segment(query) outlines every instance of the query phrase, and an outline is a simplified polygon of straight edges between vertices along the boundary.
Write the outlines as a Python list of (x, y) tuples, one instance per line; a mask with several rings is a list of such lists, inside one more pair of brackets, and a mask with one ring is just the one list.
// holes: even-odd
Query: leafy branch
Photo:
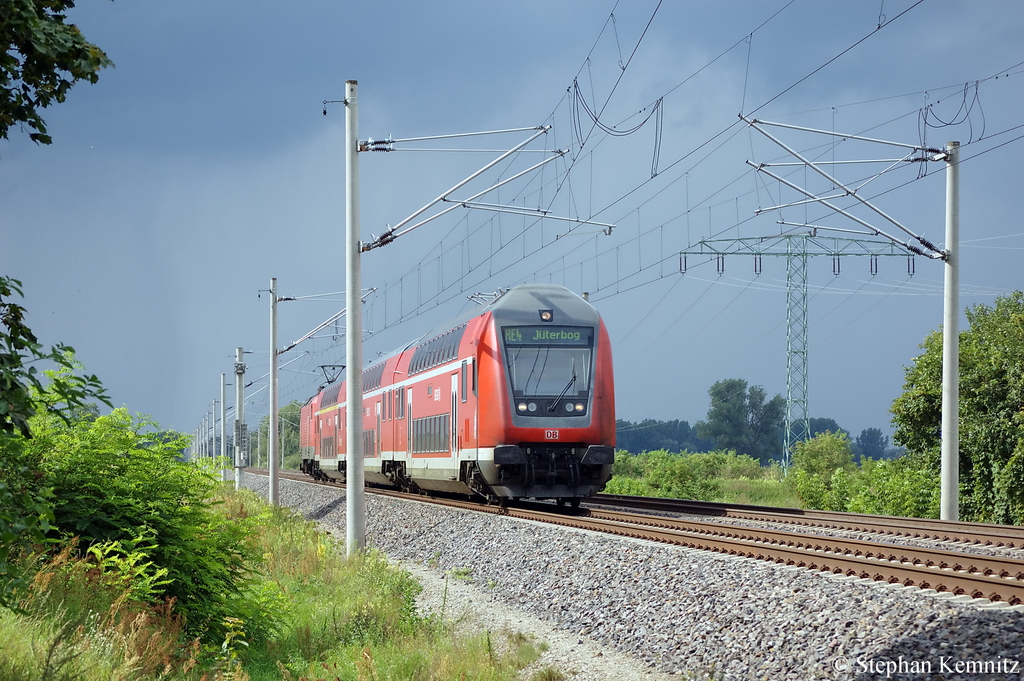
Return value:
[[(109, 406), (113, 406), (97, 376), (75, 374), (81, 367), (74, 359), (74, 348), (60, 343), (46, 351), (25, 322), (25, 308), (9, 300), (13, 296), (23, 297), (20, 281), (0, 276), (0, 433), (12, 433), (16, 431), (26, 438), (32, 437), (28, 420), (40, 410), (59, 416), (67, 423), (76, 411), (87, 408), (89, 400), (97, 400)], [(51, 361), (57, 370), (51, 373), (49, 386), (45, 389), (35, 362)]]
[(53, 141), (38, 110), (55, 103), (63, 103), (71, 87), (79, 80), (97, 83), (99, 70), (113, 64), (100, 48), (86, 41), (80, 30), (73, 24), (65, 23), (65, 13), (74, 6), (74, 0), (4, 0), (0, 5), (0, 38), (6, 45), (0, 56), (0, 138), (8, 138), (9, 127), (24, 124), (34, 131), (29, 133), (30, 139), (41, 144), (49, 144)]

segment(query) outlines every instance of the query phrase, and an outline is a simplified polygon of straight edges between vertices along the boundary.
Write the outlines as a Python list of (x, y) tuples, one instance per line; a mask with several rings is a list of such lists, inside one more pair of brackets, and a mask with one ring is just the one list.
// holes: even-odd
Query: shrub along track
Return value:
[[(649, 541), (672, 544), (850, 576), (997, 601), (1011, 605), (1024, 604), (1024, 559), (978, 555), (956, 551), (807, 534), (776, 529), (754, 528), (595, 508), (584, 508), (574, 512), (555, 510), (551, 504), (528, 503), (502, 507), (473, 501), (408, 494), (389, 490), (367, 489), (370, 493), (588, 530)], [(928, 530), (942, 535), (972, 537), (956, 540), (999, 545), (1021, 540), (1009, 538), (1003, 531), (1022, 528), (955, 522), (964, 532), (958, 536), (939, 529)], [(878, 518), (885, 518), (883, 533), (915, 537), (918, 520), (867, 515), (868, 522), (855, 525), (861, 532)], [(797, 509), (769, 509), (773, 522), (790, 523), (813, 512)], [(280, 471), (279, 477), (313, 483), (310, 477), (292, 471)], [(604, 495), (599, 495), (601, 503), (613, 503)], [(255, 473), (266, 474), (263, 470), (251, 469)], [(941, 525), (940, 521), (925, 522)]]

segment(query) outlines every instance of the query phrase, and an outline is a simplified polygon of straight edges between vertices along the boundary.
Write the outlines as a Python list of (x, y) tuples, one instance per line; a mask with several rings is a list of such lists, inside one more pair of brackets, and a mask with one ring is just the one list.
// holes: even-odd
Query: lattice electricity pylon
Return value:
[(693, 250), (680, 251), (680, 270), (685, 273), (688, 265), (687, 256), (707, 256), (714, 259), (718, 273), (724, 273), (726, 255), (749, 255), (753, 257), (755, 274), (760, 274), (762, 256), (787, 257), (787, 403), (783, 458), (784, 467), (789, 468), (792, 448), (795, 443), (808, 438), (810, 434), (808, 400), (808, 326), (807, 266), (809, 257), (829, 255), (833, 259), (833, 274), (839, 275), (841, 258), (845, 256), (866, 256), (870, 258), (870, 273), (877, 274), (879, 257), (899, 256), (908, 258), (908, 273), (914, 273), (914, 254), (893, 241), (878, 241), (817, 236), (814, 232), (763, 237), (710, 240), (701, 240)]
[(807, 285), (808, 255), (805, 235), (804, 239), (790, 238), (786, 239), (787, 254), (787, 396), (783, 459), (785, 468), (789, 468), (791, 447), (794, 443), (808, 438), (810, 434), (808, 402), (808, 330)]

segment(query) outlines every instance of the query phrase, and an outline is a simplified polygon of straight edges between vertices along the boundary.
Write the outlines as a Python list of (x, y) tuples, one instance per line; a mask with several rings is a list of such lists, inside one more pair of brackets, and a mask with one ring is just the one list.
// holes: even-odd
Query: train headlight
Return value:
[(575, 411), (579, 412), (583, 412), (585, 407), (586, 406), (582, 403), (577, 403), (575, 406)]
[(525, 402), (521, 402), (517, 405), (518, 411), (523, 412), (527, 411), (527, 405)]
[(545, 323), (551, 322), (553, 319), (553, 310), (539, 310), (540, 320)]
[(537, 407), (536, 403), (532, 402), (531, 401), (528, 405), (528, 410), (531, 412), (535, 412), (537, 408)]
[(573, 406), (571, 403), (566, 403), (565, 407), (567, 412), (572, 412), (574, 407)]

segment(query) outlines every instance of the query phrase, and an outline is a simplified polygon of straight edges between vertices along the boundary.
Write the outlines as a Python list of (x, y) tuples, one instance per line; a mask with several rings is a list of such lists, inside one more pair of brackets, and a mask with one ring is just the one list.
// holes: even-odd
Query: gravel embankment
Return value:
[[(902, 588), (889, 588), (751, 560), (530, 523), (508, 518), (433, 507), (370, 495), (366, 499), (368, 544), (423, 574), (464, 576), (448, 580), (450, 596), (466, 587), (463, 605), (490, 613), (521, 612), (527, 628), (533, 616), (554, 627), (560, 645), (547, 656), (580, 679), (662, 678), (663, 673), (739, 680), (888, 678), (1005, 679), (1024, 678), (1024, 613), (1021, 608), (999, 609)], [(343, 490), (282, 480), (280, 501), (345, 536), (345, 510)], [(612, 655), (612, 648), (643, 661), (627, 673), (630, 658), (617, 658), (612, 672), (584, 667), (600, 650)], [(267, 478), (247, 476), (248, 486), (265, 495)]]

